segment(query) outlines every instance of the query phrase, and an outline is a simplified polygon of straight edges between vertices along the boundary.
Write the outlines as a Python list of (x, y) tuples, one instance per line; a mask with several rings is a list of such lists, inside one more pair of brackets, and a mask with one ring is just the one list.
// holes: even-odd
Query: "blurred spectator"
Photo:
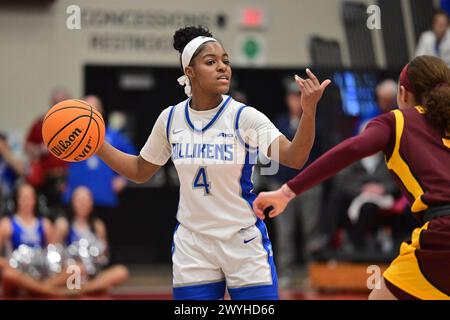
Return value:
[(437, 10), (433, 16), (432, 23), (432, 30), (425, 31), (420, 37), (417, 46), (415, 54), (416, 56), (423, 55), (430, 55), (439, 57), (445, 61), (450, 66), (450, 34), (448, 31), (449, 22), (449, 18), (446, 12), (442, 10)]
[[(84, 241), (89, 253), (88, 256), (75, 255), (74, 260), (82, 264), (86, 273), (82, 285), (83, 292), (101, 291), (108, 290), (113, 286), (124, 282), (128, 277), (128, 272), (125, 266), (119, 265), (111, 266), (107, 268), (108, 260), (108, 253), (107, 230), (103, 222), (94, 216), (94, 204), (92, 194), (88, 188), (82, 186), (75, 189), (72, 196), (72, 204), (67, 218), (61, 216), (55, 223), (57, 241), (63, 245), (68, 246), (69, 255), (72, 250), (79, 251), (82, 247), (81, 242)], [(91, 252), (97, 253), (91, 256)]]
[[(10, 197), (14, 188), (16, 180), (20, 176), (24, 174), (25, 170), (23, 162), (14, 155), (7, 141), (6, 135), (0, 132), (0, 202), (2, 203)], [(0, 209), (0, 217), (2, 213)]]
[[(126, 178), (120, 176), (107, 166), (98, 156), (95, 155), (84, 161), (70, 163), (68, 170), (66, 191), (64, 193), (64, 203), (69, 204), (73, 191), (80, 186), (86, 186), (92, 193), (95, 205), (95, 211), (98, 217), (105, 223), (110, 235), (110, 242), (114, 245), (114, 229), (113, 218), (115, 214), (114, 210), (119, 204), (118, 196), (127, 184)], [(136, 154), (137, 152), (135, 148), (127, 137), (120, 132), (111, 128), (107, 125), (106, 129), (105, 140), (118, 149), (129, 154)], [(102, 102), (97, 96), (89, 95), (84, 100), (104, 115), (104, 111)]]
[[(297, 234), (301, 234), (303, 246), (302, 269), (306, 267), (308, 258), (305, 253), (308, 246), (308, 242), (312, 237), (315, 230), (320, 213), (320, 206), (322, 198), (322, 186), (320, 185), (307, 191), (300, 196), (292, 200), (286, 208), (284, 214), (279, 216), (274, 220), (276, 233), (277, 265), (280, 277), (279, 282), (281, 287), (289, 287), (292, 283), (293, 273), (297, 255), (296, 238)], [(299, 88), (295, 82), (290, 82), (288, 86), (285, 98), (285, 102), (288, 108), (288, 112), (278, 117), (274, 122), (276, 126), (288, 139), (292, 140), (297, 130), (302, 112)], [(299, 170), (293, 169), (280, 165), (277, 175), (272, 176), (268, 176), (270, 189), (276, 190), (284, 183), (298, 174)], [(305, 166), (316, 159), (320, 154), (320, 140), (317, 136), (307, 164)], [(300, 229), (296, 226), (299, 225)]]
[(321, 217), (320, 229), (321, 237), (316, 250), (319, 251), (333, 249), (333, 242), (335, 234), (340, 227), (350, 228), (351, 223), (347, 212), (353, 200), (364, 192), (374, 192), (379, 194), (395, 196), (398, 191), (392, 180), (380, 154), (378, 154), (362, 160), (348, 167), (340, 172), (333, 181), (333, 186)]
[[(91, 218), (92, 206), (92, 198), (88, 189), (80, 188), (75, 192), (73, 205), (75, 214), (72, 224), (68, 224), (64, 218), (58, 218), (56, 229), (47, 218), (36, 217), (36, 192), (30, 184), (23, 184), (18, 189), (16, 199), (17, 206), (15, 214), (11, 217), (6, 217), (0, 220), (0, 251), (5, 246), (7, 250), (7, 259), (0, 258), (0, 271), (3, 276), (3, 292), (6, 297), (15, 297), (23, 290), (32, 295), (58, 296), (101, 291), (105, 290), (126, 280), (128, 276), (128, 270), (122, 266), (114, 266), (101, 272), (96, 263), (108, 247), (103, 245), (104, 251), (95, 241), (99, 240), (106, 241), (106, 230), (101, 221)], [(67, 237), (70, 246), (82, 238), (89, 242), (89, 256), (82, 255), (85, 260), (79, 261), (69, 261), (74, 257), (69, 250), (64, 254), (64, 245), (52, 245)], [(68, 263), (78, 265), (80, 272), (80, 287), (67, 288), (67, 280), (74, 272), (67, 272)], [(95, 275), (88, 272), (91, 265), (85, 262), (87, 258), (97, 269)], [(60, 259), (55, 259), (55, 254), (59, 255)]]
[[(37, 189), (38, 193), (43, 194), (46, 198), (48, 208), (49, 212), (52, 217), (62, 213), (61, 202), (61, 196), (65, 179), (67, 163), (57, 158), (49, 153), (43, 141), (42, 134), (42, 127), (44, 116), (43, 115), (33, 123), (27, 135), (25, 146), (25, 151), (29, 159), (30, 167), (27, 175), (27, 179), (30, 184)], [(50, 107), (64, 100), (69, 99), (69, 95), (65, 89), (58, 88), (52, 91), (51, 98)]]
[(361, 127), (365, 125), (367, 122), (380, 114), (388, 112), (396, 108), (397, 102), (397, 82), (391, 79), (385, 79), (378, 84), (375, 89), (376, 99), (378, 110), (370, 114), (364, 116), (360, 116), (358, 120), (355, 125), (355, 133), (357, 133)]
[(27, 273), (18, 266), (14, 267), (10, 267), (7, 263), (3, 263), (3, 291), (6, 296), (14, 296), (22, 289), (34, 294), (55, 295), (54, 287), (43, 277), (45, 272), (42, 268), (40, 256), (38, 257), (39, 250), (44, 249), (47, 244), (53, 241), (53, 229), (50, 221), (45, 218), (36, 218), (36, 207), (37, 201), (35, 191), (32, 186), (28, 184), (24, 184), (18, 188), (16, 198), (16, 213), (11, 217), (6, 217), (0, 220), (0, 252), (3, 247), (7, 247), (9, 257), (23, 245), (27, 246), (26, 255), (26, 269), (36, 271), (33, 273)]
[[(335, 237), (340, 227), (346, 229), (348, 238), (346, 246), (350, 253), (394, 254), (394, 250), (398, 248), (400, 244), (409, 233), (415, 224), (413, 216), (406, 209), (407, 202), (403, 198), (384, 162), (383, 154), (379, 153), (363, 159), (340, 172), (333, 181), (333, 185), (328, 198), (319, 223), (320, 228), (319, 235), (314, 241), (313, 249), (316, 257), (321, 256), (333, 249)], [(389, 226), (392, 232), (390, 236), (382, 241), (378, 241), (378, 232), (383, 225)]]
[(385, 113), (390, 111), (396, 108), (397, 102), (397, 89), (398, 85), (397, 82), (391, 79), (386, 79), (377, 85), (376, 90), (376, 94), (377, 102), (379, 109), (381, 113)]

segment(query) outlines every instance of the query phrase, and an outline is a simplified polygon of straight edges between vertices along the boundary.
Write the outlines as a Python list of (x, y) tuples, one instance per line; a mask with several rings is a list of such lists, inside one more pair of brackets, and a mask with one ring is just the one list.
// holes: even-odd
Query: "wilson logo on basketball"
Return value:
[(86, 145), (83, 150), (80, 154), (73, 159), (76, 161), (80, 161), (86, 159), (87, 156), (89, 156), (92, 149), (91, 142), (92, 138), (90, 137)]
[(66, 152), (66, 150), (70, 148), (70, 147), (76, 139), (82, 132), (82, 130), (78, 128), (76, 128), (69, 136), (66, 140), (61, 140), (55, 145), (51, 148), (51, 151), (54, 155), (59, 156), (65, 152)]

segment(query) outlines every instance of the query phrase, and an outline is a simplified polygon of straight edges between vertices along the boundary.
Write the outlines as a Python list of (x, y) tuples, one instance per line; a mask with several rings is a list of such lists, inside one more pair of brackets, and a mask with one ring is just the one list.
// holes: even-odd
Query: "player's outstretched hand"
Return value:
[(290, 200), (295, 197), (295, 193), (285, 184), (279, 189), (275, 191), (267, 192), (261, 192), (257, 197), (253, 203), (253, 209), (258, 218), (265, 220), (265, 210), (270, 208), (271, 209), (268, 215), (271, 219), (283, 212)]
[(325, 89), (331, 82), (331, 80), (327, 79), (321, 83), (319, 81), (315, 75), (307, 67), (306, 72), (308, 79), (304, 79), (297, 75), (295, 75), (295, 79), (300, 88), (301, 94), (301, 104), (304, 114), (308, 114), (311, 112), (315, 111), (318, 102), (321, 98)]

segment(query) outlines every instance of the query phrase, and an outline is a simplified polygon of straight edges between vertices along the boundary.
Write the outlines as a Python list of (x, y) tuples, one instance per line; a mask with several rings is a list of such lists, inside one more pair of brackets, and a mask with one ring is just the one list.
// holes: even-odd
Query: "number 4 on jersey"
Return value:
[(204, 167), (200, 167), (196, 174), (196, 175), (193, 182), (193, 188), (203, 188), (205, 192), (205, 195), (209, 195), (210, 193), (210, 182), (208, 182), (207, 174), (206, 172), (206, 168)]

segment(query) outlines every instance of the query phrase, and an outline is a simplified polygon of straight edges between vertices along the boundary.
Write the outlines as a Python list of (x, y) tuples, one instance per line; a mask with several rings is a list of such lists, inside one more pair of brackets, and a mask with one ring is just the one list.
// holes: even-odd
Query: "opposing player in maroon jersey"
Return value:
[(411, 242), (401, 244), (399, 255), (385, 272), (376, 289), (370, 294), (369, 299), (450, 299), (450, 278), (447, 273), (450, 268), (450, 70), (444, 62), (438, 58), (430, 56), (419, 56), (406, 65), (400, 75), (397, 99), (399, 109), (380, 116), (372, 120), (361, 134), (346, 140), (329, 151), (294, 178), (289, 181), (278, 190), (259, 194), (252, 207), (259, 218), (264, 219), (264, 210), (273, 206), (269, 216), (274, 217), (281, 213), (292, 198), (335, 174), (353, 162), (381, 151), (385, 154), (387, 166), (393, 174), (403, 193), (410, 200), (412, 213), (423, 222), (423, 226), (413, 231)]

